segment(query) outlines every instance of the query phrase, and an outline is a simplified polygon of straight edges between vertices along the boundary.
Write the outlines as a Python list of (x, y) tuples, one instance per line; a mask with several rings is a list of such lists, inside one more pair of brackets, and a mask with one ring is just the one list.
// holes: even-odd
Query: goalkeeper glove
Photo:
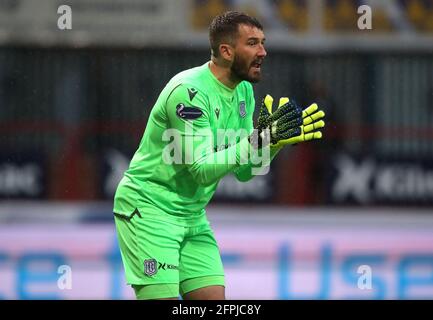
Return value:
[(266, 95), (262, 102), (262, 103), (257, 121), (257, 125), (253, 134), (257, 134), (258, 135), (254, 141), (258, 141), (256, 147), (263, 147), (269, 144), (273, 145), (277, 145), (280, 141), (284, 141), (290, 138), (298, 136), (302, 133), (301, 128), (303, 119), (302, 116), (302, 110), (293, 102), (288, 99), (284, 101), (280, 100), (280, 104), (276, 111), (272, 114), (272, 109), (273, 99), (270, 95)]
[[(279, 147), (284, 146), (288, 144), (296, 144), (301, 142), (313, 140), (322, 138), (322, 132), (315, 130), (323, 128), (325, 124), (324, 120), (322, 120), (325, 116), (325, 112), (319, 109), (318, 105), (315, 103), (306, 108), (302, 113), (302, 122), (300, 134), (290, 137), (289, 139), (281, 140), (274, 146)], [(290, 100), (285, 97), (280, 99), (280, 105)]]
[(322, 120), (326, 114), (321, 109), (320, 111), (316, 103), (311, 105), (302, 111), (295, 101), (286, 97), (280, 98), (279, 106), (273, 114), (272, 109), (273, 99), (270, 95), (266, 95), (262, 102), (255, 132), (258, 136), (256, 140), (258, 143), (258, 147), (262, 147), (270, 143), (271, 146), (280, 148), (288, 144), (296, 144), (300, 142), (308, 141), (322, 138), (322, 133), (316, 130), (324, 127), (326, 123)]

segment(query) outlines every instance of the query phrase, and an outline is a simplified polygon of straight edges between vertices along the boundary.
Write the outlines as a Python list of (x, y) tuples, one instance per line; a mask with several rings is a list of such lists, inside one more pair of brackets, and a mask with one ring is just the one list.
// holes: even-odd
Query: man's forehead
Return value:
[(249, 25), (245, 24), (240, 24), (238, 27), (239, 38), (257, 38), (261, 39), (264, 38), (264, 31), (254, 26)]

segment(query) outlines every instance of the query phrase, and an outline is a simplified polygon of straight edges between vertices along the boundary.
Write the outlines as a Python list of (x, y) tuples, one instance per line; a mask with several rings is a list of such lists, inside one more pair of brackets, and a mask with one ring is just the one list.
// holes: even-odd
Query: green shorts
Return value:
[(115, 214), (115, 221), (118, 240), (127, 282), (134, 288), (137, 298), (144, 299), (172, 298), (187, 293), (196, 289), (213, 285), (224, 285), (224, 272), (219, 250), (215, 239), (206, 216), (189, 225), (177, 223), (167, 215), (161, 214), (147, 214), (143, 212), (139, 214), (135, 214), (130, 218)]

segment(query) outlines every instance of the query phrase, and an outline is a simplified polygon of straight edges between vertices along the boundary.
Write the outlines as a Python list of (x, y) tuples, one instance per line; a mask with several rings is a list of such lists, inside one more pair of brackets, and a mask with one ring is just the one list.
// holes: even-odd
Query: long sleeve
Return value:
[[(262, 174), (266, 174), (269, 168), (270, 163), (275, 157), (281, 149), (280, 147), (270, 147), (270, 152), (269, 163), (262, 163), (258, 166), (255, 166), (251, 164), (245, 165), (238, 168), (234, 170), (235, 175), (238, 181), (242, 182), (246, 182), (250, 180), (259, 174), (262, 175)], [(258, 171), (255, 173), (253, 172), (254, 168)]]
[(186, 166), (196, 182), (201, 185), (210, 185), (219, 181), (222, 177), (236, 169), (252, 165), (258, 161), (251, 160), (246, 160), (246, 156), (249, 155), (252, 148), (248, 140), (248, 131), (235, 143), (219, 151), (215, 152), (214, 133), (214, 129), (211, 124), (209, 103), (206, 96), (197, 89), (193, 88), (196, 92), (192, 100), (187, 91), (191, 90), (191, 86), (180, 85), (172, 91), (166, 103), (166, 112), (170, 129), (166, 133), (164, 139), (169, 142), (163, 156), (166, 161), (176, 161), (180, 164)]

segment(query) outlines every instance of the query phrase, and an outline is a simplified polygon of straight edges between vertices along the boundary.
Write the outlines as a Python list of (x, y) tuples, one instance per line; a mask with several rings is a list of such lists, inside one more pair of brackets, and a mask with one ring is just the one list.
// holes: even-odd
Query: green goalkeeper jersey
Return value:
[[(151, 208), (181, 219), (190, 219), (204, 215), (206, 206), (212, 197), (220, 179), (228, 173), (233, 172), (240, 181), (247, 181), (253, 177), (252, 170), (254, 166), (251, 162), (242, 161), (242, 152), (250, 148), (247, 136), (253, 131), (253, 115), (255, 104), (252, 86), (248, 81), (242, 81), (233, 90), (216, 79), (211, 71), (208, 62), (201, 66), (184, 71), (173, 77), (161, 92), (150, 114), (146, 128), (138, 149), (135, 153), (116, 191), (113, 211), (117, 214), (129, 216), (137, 210), (142, 216)], [(277, 151), (271, 149), (271, 159)]]

